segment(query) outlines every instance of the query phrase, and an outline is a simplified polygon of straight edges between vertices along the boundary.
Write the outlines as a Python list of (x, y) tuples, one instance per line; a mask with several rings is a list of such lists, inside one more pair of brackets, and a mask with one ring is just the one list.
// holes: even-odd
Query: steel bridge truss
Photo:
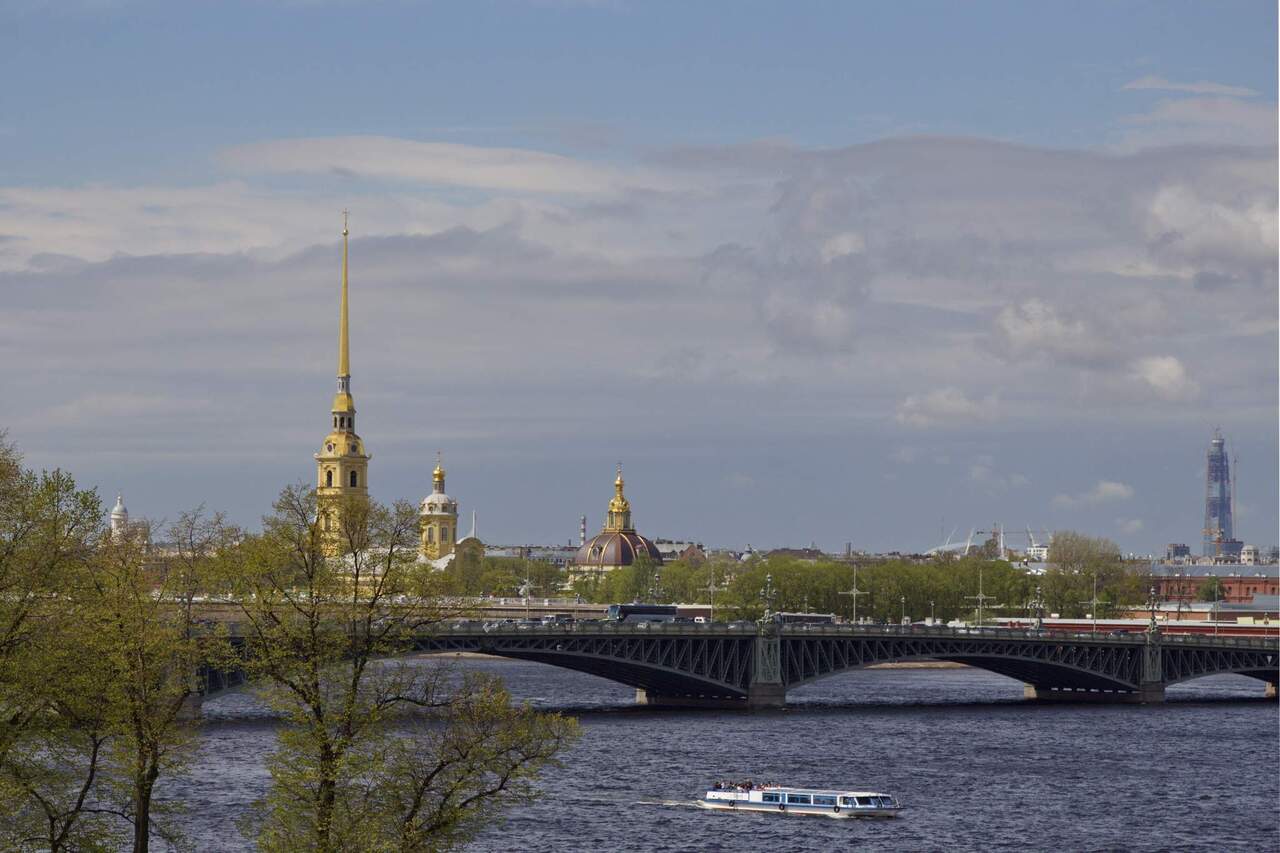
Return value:
[[(813, 626), (763, 632), (739, 625), (606, 625), (540, 626), (496, 629), (479, 623), (457, 623), (445, 630), (415, 640), (417, 652), (475, 652), (549, 664), (623, 683), (660, 697), (775, 707), (785, 702), (785, 690), (822, 678), (880, 663), (921, 660), (953, 661), (999, 673), (1027, 684), (1037, 694), (1133, 694), (1143, 701), (1162, 699), (1164, 686), (1207, 675), (1237, 673), (1275, 684), (1280, 683), (1280, 644), (1274, 639), (1145, 635), (1113, 636), (1002, 629), (960, 629), (883, 626)], [(201, 694), (208, 695), (243, 683), (243, 673), (203, 669)]]
[(1135, 690), (1142, 682), (1144, 646), (1138, 644), (1118, 645), (1055, 642), (1036, 639), (997, 639), (900, 636), (896, 637), (783, 637), (782, 644), (784, 685), (791, 687), (841, 672), (880, 663), (928, 659), (961, 663), (993, 671), (1030, 684), (1077, 690)]
[(639, 634), (567, 635), (549, 636), (515, 633), (466, 638), (443, 635), (424, 639), (418, 644), (421, 651), (469, 651), (546, 663), (595, 675), (661, 695), (716, 699), (744, 699), (752, 682), (754, 635), (714, 636), (671, 636)]

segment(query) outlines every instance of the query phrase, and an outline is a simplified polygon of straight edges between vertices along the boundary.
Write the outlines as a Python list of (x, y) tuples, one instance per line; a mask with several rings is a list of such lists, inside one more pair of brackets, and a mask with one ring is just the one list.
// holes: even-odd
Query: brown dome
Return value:
[(581, 546), (574, 559), (575, 566), (594, 568), (610, 568), (632, 565), (639, 556), (646, 556), (656, 565), (662, 565), (662, 558), (656, 546), (653, 542), (633, 531), (607, 531), (598, 534)]

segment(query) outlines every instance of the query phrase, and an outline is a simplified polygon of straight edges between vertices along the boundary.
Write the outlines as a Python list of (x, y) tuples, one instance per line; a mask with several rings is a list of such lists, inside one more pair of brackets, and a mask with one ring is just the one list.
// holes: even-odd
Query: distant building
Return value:
[(1156, 597), (1162, 601), (1183, 602), (1193, 602), (1202, 600), (1201, 590), (1216, 577), (1223, 602), (1248, 603), (1256, 596), (1271, 596), (1280, 595), (1280, 566), (1255, 566), (1251, 571), (1229, 570), (1225, 565), (1177, 565), (1156, 563), (1151, 566), (1150, 583), (1156, 590)]
[(705, 561), (706, 553), (701, 544), (696, 542), (658, 539), (655, 544), (664, 562), (669, 562), (675, 560), (680, 560), (693, 563), (699, 563)]
[(420, 555), (425, 560), (436, 561), (452, 555), (459, 535), (458, 526), (458, 502), (445, 493), (445, 474), (439, 454), (437, 454), (437, 463), (433, 473), (433, 492), (421, 501), (420, 518)]
[(605, 522), (601, 532), (584, 543), (578, 550), (574, 559), (574, 568), (577, 573), (589, 570), (606, 571), (631, 565), (639, 558), (647, 558), (660, 566), (664, 560), (655, 543), (637, 533), (632, 521), (630, 505), (624, 494), (624, 483), (620, 464), (615, 482), (615, 494), (609, 503)]
[(1166, 553), (1166, 559), (1169, 561), (1185, 561), (1190, 559), (1191, 555), (1191, 550), (1190, 546), (1183, 544), (1172, 543), (1167, 546)]
[(1235, 547), (1234, 554), (1224, 554), (1224, 546), (1235, 544), (1233, 522), (1233, 495), (1230, 463), (1221, 431), (1215, 430), (1207, 455), (1205, 516), (1202, 555), (1210, 557), (1233, 556), (1238, 559), (1239, 549)]

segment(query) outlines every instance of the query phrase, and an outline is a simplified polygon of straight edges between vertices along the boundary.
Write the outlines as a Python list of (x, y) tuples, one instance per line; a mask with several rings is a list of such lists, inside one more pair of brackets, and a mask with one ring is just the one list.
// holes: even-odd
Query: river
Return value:
[[(1045, 705), (1023, 701), (1021, 683), (975, 669), (875, 669), (846, 673), (790, 692), (790, 708), (775, 712), (659, 711), (634, 707), (632, 690), (594, 677), (533, 663), (472, 658), (460, 665), (500, 674), (517, 697), (580, 717), (583, 737), (565, 757), (566, 767), (544, 777), (545, 799), (510, 813), (470, 845), (473, 851), (698, 851), (882, 849), (889, 850), (1256, 850), (1280, 848), (1280, 713), (1275, 702), (1262, 700), (1262, 682), (1237, 676), (1215, 676), (1173, 687), (1164, 706)], [(187, 776), (167, 782), (163, 793), (187, 804), (186, 831), (201, 851), (251, 851), (234, 822), (267, 786), (263, 758), (274, 746), (274, 725), (249, 695), (234, 693), (206, 703), (201, 749)], [(901, 819), (886, 821), (827, 820), (706, 812), (683, 805), (719, 778), (768, 780), (807, 786), (864, 787), (892, 792), (907, 807)]]

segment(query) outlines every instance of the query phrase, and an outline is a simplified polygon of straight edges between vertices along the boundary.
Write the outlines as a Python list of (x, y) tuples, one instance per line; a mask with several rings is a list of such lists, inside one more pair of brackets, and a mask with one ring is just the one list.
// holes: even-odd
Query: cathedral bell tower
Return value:
[(433, 493), (422, 501), (420, 513), (420, 555), (427, 560), (437, 560), (453, 553), (458, 535), (458, 503), (445, 493), (445, 474), (439, 454), (437, 452), (437, 464), (433, 472)]
[(355, 408), (350, 386), (348, 314), (348, 229), (346, 215), (344, 211), (343, 244), (340, 305), (337, 387), (331, 410), (331, 430), (324, 440), (321, 451), (316, 453), (318, 520), (330, 554), (342, 551), (339, 533), (341, 526), (340, 518), (344, 502), (351, 498), (368, 499), (367, 476), (369, 457), (362, 441), (355, 431)]

